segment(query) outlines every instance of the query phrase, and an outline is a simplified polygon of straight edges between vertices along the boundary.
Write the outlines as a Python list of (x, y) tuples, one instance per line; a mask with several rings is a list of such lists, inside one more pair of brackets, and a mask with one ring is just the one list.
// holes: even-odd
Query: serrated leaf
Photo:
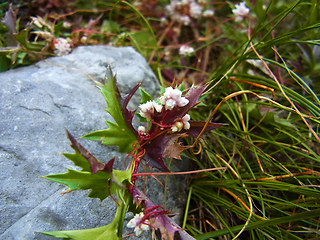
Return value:
[(172, 135), (172, 136), (164, 150), (163, 155), (163, 157), (167, 158), (171, 158), (180, 159), (181, 161), (181, 156), (180, 156), (183, 151), (191, 147), (189, 146), (182, 146), (178, 139), (182, 137), (186, 137), (188, 135), (186, 134), (174, 134), (176, 135)]
[(91, 170), (90, 165), (85, 157), (84, 157), (79, 153), (77, 152), (73, 154), (69, 153), (62, 153), (63, 157), (64, 156), (73, 162), (75, 166), (76, 166), (80, 167), (82, 171), (90, 172)]
[(130, 168), (124, 171), (117, 170), (113, 170), (112, 175), (112, 180), (110, 184), (110, 189), (109, 189), (111, 194), (115, 194), (117, 197), (123, 201), (125, 201), (124, 197), (126, 193), (123, 193), (127, 188), (128, 183), (131, 183), (131, 170)]
[(78, 240), (90, 240), (115, 239), (120, 239), (117, 235), (117, 228), (115, 228), (113, 223), (111, 223), (111, 224), (97, 228), (81, 230), (58, 231), (44, 232), (40, 232), (40, 233), (54, 237), (59, 238), (69, 239)]
[(131, 178), (131, 169), (130, 169), (123, 171), (117, 170), (113, 170), (112, 175), (113, 180), (120, 184), (126, 181), (128, 181), (129, 182)]
[(169, 170), (166, 165), (164, 161), (164, 157), (163, 155), (166, 147), (168, 143), (172, 137), (172, 135), (160, 135), (152, 140), (150, 143), (145, 145), (146, 154), (142, 157), (146, 160), (148, 165), (155, 168), (159, 169), (160, 171), (164, 171), (169, 172)]
[[(78, 142), (76, 140), (68, 130), (66, 130), (67, 135), (69, 139), (71, 142), (71, 146), (76, 152), (75, 156), (72, 156), (72, 160), (76, 166), (82, 167), (83, 170), (88, 171), (88, 164), (91, 171), (91, 173), (95, 173), (100, 170), (103, 170), (105, 166), (106, 165), (102, 163), (97, 159), (88, 151)], [(86, 161), (87, 163), (84, 162)]]
[(83, 137), (84, 138), (92, 140), (102, 140), (102, 143), (108, 145), (118, 146), (120, 152), (132, 152), (132, 146), (137, 140), (137, 134), (136, 130), (132, 127), (132, 121), (134, 113), (128, 110), (127, 107), (128, 103), (141, 84), (139, 84), (133, 88), (129, 94), (123, 99), (116, 85), (116, 80), (112, 73), (110, 68), (110, 73), (109, 78), (104, 86), (98, 86), (105, 99), (108, 105), (107, 112), (111, 115), (115, 122), (115, 123), (108, 121), (107, 122), (108, 129), (102, 131), (98, 131), (91, 134), (88, 134)]
[(89, 140), (96, 141), (101, 141), (103, 138), (104, 137), (108, 134), (107, 130), (97, 130), (99, 131), (95, 131), (90, 133), (83, 136), (82, 138)]
[[(169, 171), (164, 161), (164, 157), (172, 157), (180, 159), (180, 155), (184, 150), (188, 148), (181, 145), (176, 140), (182, 135), (177, 135), (169, 132), (169, 134), (164, 131), (162, 135), (158, 133), (142, 144), (145, 150), (145, 154), (143, 157), (151, 167), (157, 168), (162, 171)], [(174, 124), (177, 120), (181, 120), (188, 112), (191, 109), (195, 106), (200, 103), (199, 98), (205, 89), (205, 86), (193, 86), (186, 92), (185, 97), (188, 101), (188, 104), (182, 107), (175, 106), (174, 108), (165, 112), (165, 119), (162, 114), (157, 114), (159, 115), (153, 117), (153, 122), (159, 122), (165, 125), (170, 125)], [(190, 121), (190, 129), (186, 130), (182, 130), (181, 133), (193, 136), (197, 136), (202, 130), (206, 122), (198, 122)], [(209, 123), (204, 131), (212, 130), (224, 124)], [(159, 127), (153, 123), (148, 133), (152, 136), (152, 133), (159, 131)]]
[(153, 99), (150, 94), (147, 93), (144, 89), (140, 87), (139, 90), (139, 91), (141, 98), (140, 103), (143, 104), (147, 102), (148, 101), (152, 101)]
[(124, 128), (112, 122), (107, 121), (107, 124), (108, 128), (105, 132), (105, 134), (103, 138), (102, 139), (102, 143), (106, 145), (109, 145), (118, 146), (119, 150), (119, 152), (131, 152), (132, 150), (132, 146), (137, 140), (135, 135), (130, 135), (130, 134), (127, 129)]
[(121, 199), (120, 204), (117, 209), (115, 216), (112, 222), (108, 225), (96, 228), (81, 230), (58, 231), (44, 232), (39, 233), (59, 238), (78, 240), (103, 240), (107, 239), (122, 240), (122, 229), (125, 216), (129, 204), (130, 196), (126, 191), (123, 190), (120, 192), (121, 196), (116, 196)]
[(88, 197), (94, 198), (98, 198), (102, 201), (104, 199), (109, 196), (108, 183), (111, 179), (111, 175), (107, 173), (102, 171), (98, 171), (97, 173), (93, 174), (89, 172), (79, 171), (68, 169), (67, 173), (60, 174), (56, 174), (43, 176), (49, 180), (63, 184), (68, 187), (70, 191), (77, 190), (86, 190), (91, 189), (90, 193), (89, 193)]

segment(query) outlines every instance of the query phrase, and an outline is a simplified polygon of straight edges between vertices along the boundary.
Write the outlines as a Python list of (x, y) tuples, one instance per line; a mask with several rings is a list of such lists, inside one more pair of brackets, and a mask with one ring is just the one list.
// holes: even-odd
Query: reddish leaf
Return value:
[(104, 165), (103, 171), (108, 173), (111, 174), (113, 169), (113, 165), (115, 160), (115, 158), (112, 158), (112, 159), (108, 161), (108, 163)]
[[(76, 140), (68, 130), (66, 130), (67, 135), (71, 142), (71, 146), (74, 150), (78, 152), (89, 162), (91, 170), (91, 174), (92, 172), (93, 174), (100, 170), (104, 170), (105, 166), (106, 165), (102, 163), (97, 159), (88, 151), (78, 142)], [(110, 166), (109, 164), (112, 160), (111, 159), (107, 165)], [(113, 162), (112, 163), (113, 165)]]
[(137, 131), (133, 128), (132, 123), (132, 121), (134, 114), (135, 113), (127, 109), (127, 106), (129, 102), (133, 96), (136, 91), (138, 90), (142, 83), (139, 83), (131, 90), (129, 94), (126, 95), (123, 99), (119, 99), (120, 106), (123, 113), (124, 118), (127, 124), (136, 135), (137, 135)]
[[(153, 203), (148, 197), (135, 187), (134, 186), (132, 190), (133, 200), (138, 207), (141, 203), (145, 209), (145, 216), (149, 215), (150, 226), (152, 227), (155, 237), (159, 240), (174, 240), (176, 235), (179, 235), (181, 240), (196, 240), (192, 237), (179, 226), (170, 218), (167, 215), (167, 211), (157, 212), (158, 206)], [(149, 212), (148, 209), (154, 209)]]
[(160, 171), (164, 171), (169, 172), (169, 170), (165, 164), (163, 158), (164, 158), (163, 153), (164, 155), (165, 148), (172, 137), (172, 135), (160, 135), (154, 139), (144, 146), (146, 153), (143, 157), (147, 162), (148, 165), (155, 168), (159, 169)]
[(176, 119), (180, 119), (186, 115), (191, 108), (192, 108), (199, 103), (198, 100), (201, 95), (205, 89), (205, 86), (199, 86), (197, 87), (191, 87), (188, 91), (185, 96), (185, 98), (189, 100), (189, 102), (186, 106), (182, 107), (176, 107), (174, 108), (166, 114), (164, 124), (170, 124), (174, 123)]

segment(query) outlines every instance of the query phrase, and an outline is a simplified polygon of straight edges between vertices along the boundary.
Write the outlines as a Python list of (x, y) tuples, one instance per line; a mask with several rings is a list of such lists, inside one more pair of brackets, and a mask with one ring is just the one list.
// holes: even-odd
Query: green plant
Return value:
[(105, 164), (101, 162), (92, 155), (67, 131), (67, 135), (71, 142), (71, 147), (75, 150), (75, 154), (63, 154), (82, 170), (80, 171), (68, 169), (68, 173), (49, 175), (44, 178), (67, 185), (70, 191), (90, 189), (89, 197), (98, 198), (102, 201), (109, 196), (117, 203), (117, 210), (114, 219), (109, 225), (95, 229), (70, 231), (48, 232), (43, 233), (55, 237), (76, 239), (122, 239), (122, 228), (125, 214), (128, 210), (136, 213), (135, 218), (129, 222), (128, 227), (134, 227), (136, 235), (140, 235), (144, 231), (151, 228), (154, 236), (163, 239), (173, 240), (175, 235), (179, 235), (181, 239), (193, 239), (169, 217), (169, 213), (161, 205), (156, 205), (136, 187), (135, 183), (142, 174), (137, 173), (140, 164), (144, 161), (147, 165), (165, 172), (170, 172), (164, 161), (165, 157), (180, 158), (180, 153), (192, 146), (182, 146), (179, 139), (188, 136), (197, 136), (203, 130), (209, 131), (223, 125), (200, 121), (190, 121), (189, 110), (199, 104), (198, 100), (206, 86), (192, 87), (182, 93), (180, 90), (169, 87), (157, 101), (153, 101), (150, 95), (141, 89), (139, 93), (142, 93), (139, 118), (146, 123), (146, 127), (141, 125), (136, 131), (132, 124), (134, 113), (127, 109), (127, 105), (133, 95), (139, 88), (141, 83), (134, 87), (126, 97), (122, 98), (117, 86), (114, 76), (110, 72), (110, 77), (104, 85), (99, 87), (108, 105), (108, 112), (113, 118), (115, 122), (107, 122), (108, 129), (87, 134), (82, 138), (98, 141), (102, 140), (102, 144), (117, 146), (120, 152), (126, 152), (131, 160), (125, 171), (113, 169), (114, 158)]
[[(227, 168), (216, 172), (199, 173), (191, 178), (183, 227), (197, 239), (232, 239), (314, 239), (318, 237), (319, 201), (319, 119), (320, 115), (319, 86), (319, 0), (269, 1), (202, 1), (190, 0), (186, 1), (144, 0), (132, 2), (126, 1), (77, 1), (73, 2), (74, 11), (51, 18), (43, 18), (52, 29), (45, 27), (41, 29), (21, 30), (20, 40), (27, 39), (30, 43), (30, 33), (35, 30), (52, 31), (55, 37), (72, 37), (73, 47), (84, 44), (111, 44), (117, 46), (132, 46), (144, 56), (158, 77), (162, 85), (182, 85), (187, 88), (196, 83), (206, 87), (200, 99), (206, 101), (197, 110), (188, 112), (192, 119), (209, 123), (212, 119), (226, 124), (200, 138), (201, 129), (191, 138), (184, 139), (194, 151), (184, 151), (182, 155), (194, 160), (196, 169)], [(30, 63), (36, 51), (29, 51), (26, 40), (16, 55), (2, 51), (0, 66), (4, 69)], [(116, 123), (108, 123), (109, 129), (87, 135), (86, 139), (101, 140), (107, 144), (119, 144), (119, 139), (108, 138), (123, 127), (130, 133), (133, 126), (115, 116)], [(130, 202), (128, 194), (111, 184), (112, 193), (123, 202), (110, 226), (99, 228), (98, 234), (115, 234), (109, 229), (121, 226), (121, 218)], [(132, 170), (127, 172), (115, 172), (116, 180), (126, 186), (134, 175)], [(126, 144), (118, 147), (125, 152), (130, 152), (131, 144), (137, 140), (137, 134), (132, 131)], [(78, 16), (83, 19), (77, 27), (69, 30), (63, 28), (63, 22), (76, 22)], [(91, 194), (102, 199), (109, 193), (99, 188)], [(166, 164), (162, 160), (149, 162), (155, 167), (166, 170)], [(154, 212), (166, 214), (161, 207), (148, 209), (145, 216)], [(110, 171), (103, 174), (102, 180), (110, 179), (112, 160), (106, 168)], [(142, 90), (142, 105), (152, 98)], [(0, 30), (4, 34), (9, 30), (2, 23)], [(184, 121), (180, 122), (173, 129), (184, 128)], [(0, 37), (1, 47), (5, 47), (6, 38)], [(175, 145), (179, 150), (175, 156), (179, 156), (184, 146)], [(92, 176), (90, 169), (86, 164), (87, 176)], [(148, 200), (139, 191), (138, 194), (148, 204)], [(49, 48), (48, 53), (52, 53), (54, 49)], [(142, 157), (136, 152), (136, 159)], [(65, 155), (74, 160), (73, 155)], [(182, 47), (188, 51), (180, 51)]]

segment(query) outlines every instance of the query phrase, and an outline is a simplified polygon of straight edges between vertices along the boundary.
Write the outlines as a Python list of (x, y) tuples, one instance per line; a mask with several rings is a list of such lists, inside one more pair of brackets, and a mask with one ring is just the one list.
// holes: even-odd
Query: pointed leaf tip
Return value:
[(113, 169), (113, 165), (115, 160), (115, 158), (112, 158), (108, 163), (104, 165), (103, 171), (108, 173), (111, 174)]
[[(130, 100), (135, 92), (136, 92), (140, 85), (135, 86), (125, 98), (122, 98), (118, 88), (116, 84), (116, 80), (110, 68), (110, 71), (108, 79), (104, 86), (98, 86), (105, 99), (107, 103), (108, 107), (107, 112), (111, 115), (115, 122), (106, 121), (108, 127), (105, 131), (101, 132), (102, 143), (106, 145), (118, 146), (120, 152), (132, 152), (132, 146), (137, 140), (137, 134), (136, 130), (132, 127), (132, 121), (134, 114), (133, 112), (127, 109), (127, 105)], [(89, 135), (85, 135), (88, 137)]]
[(70, 132), (66, 129), (66, 132), (68, 137), (71, 142), (71, 146), (76, 152), (81, 154), (88, 162), (90, 164), (91, 172), (92, 173), (97, 173), (97, 171), (102, 170), (104, 169), (105, 165), (98, 160), (78, 142), (76, 140)]

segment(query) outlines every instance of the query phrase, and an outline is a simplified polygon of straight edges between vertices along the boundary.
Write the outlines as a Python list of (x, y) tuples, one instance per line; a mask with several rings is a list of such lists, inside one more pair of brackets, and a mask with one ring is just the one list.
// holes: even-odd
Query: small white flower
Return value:
[(152, 101), (149, 101), (145, 103), (140, 105), (139, 107), (140, 109), (140, 115), (145, 118), (149, 120), (150, 120), (151, 116), (154, 112), (154, 108), (153, 103)]
[(175, 6), (171, 3), (170, 5), (166, 5), (165, 9), (166, 7), (166, 14), (169, 15), (173, 15), (174, 14), (174, 10)]
[(165, 103), (165, 109), (170, 110), (171, 110), (175, 107), (176, 103), (176, 101), (172, 99), (168, 99)]
[(189, 0), (181, 0), (181, 5), (185, 5), (189, 4)]
[(178, 16), (177, 19), (180, 23), (181, 22), (186, 26), (188, 26), (189, 25), (191, 21), (189, 16), (184, 15), (182, 16)]
[(134, 1), (133, 4), (133, 6), (138, 7), (140, 7), (142, 3), (138, 1)]
[(88, 39), (88, 37), (86, 36), (82, 36), (80, 40), (81, 43), (83, 44), (87, 43)]
[(164, 105), (166, 110), (171, 110), (176, 106), (182, 107), (188, 104), (189, 102), (189, 100), (184, 97), (180, 97), (182, 96), (182, 92), (178, 89), (173, 89), (172, 87), (168, 87), (167, 89), (166, 87), (165, 93), (159, 98), (159, 102), (163, 105)]
[(70, 53), (71, 51), (71, 46), (66, 39), (62, 38), (59, 38), (54, 40), (54, 46), (55, 48), (54, 53), (58, 56), (66, 55)]
[(157, 103), (154, 101), (153, 100), (153, 105), (156, 111), (160, 113), (162, 110), (163, 106), (162, 105)]
[(163, 96), (168, 99), (169, 98), (175, 99), (176, 100), (180, 98), (181, 98), (182, 92), (178, 89), (173, 89), (172, 87), (168, 87), (167, 89), (166, 87), (165, 94), (164, 92)]
[(183, 127), (183, 123), (180, 121), (179, 121), (175, 122), (175, 123), (171, 128), (172, 132), (176, 132), (181, 131)]
[(138, 133), (139, 135), (143, 135), (146, 131), (145, 127), (143, 126), (139, 126), (138, 129)]
[(190, 25), (191, 19), (192, 18), (193, 18), (197, 19), (201, 17), (202, 13), (202, 9), (203, 1), (199, 1), (198, 0), (199, 4), (194, 0), (171, 0), (170, 4), (166, 6), (166, 15), (172, 17), (170, 18), (175, 19), (179, 22), (182, 23), (186, 26)]
[(197, 19), (197, 18), (201, 17), (202, 11), (202, 6), (194, 2), (193, 1), (190, 5), (190, 16)]
[(189, 100), (184, 97), (182, 97), (176, 100), (176, 104), (180, 107), (182, 107), (188, 104), (189, 102)]
[[(149, 225), (145, 224), (146, 223), (141, 223), (142, 218), (144, 217), (144, 213), (142, 212), (138, 214), (135, 214), (134, 218), (129, 221), (127, 225), (128, 228), (134, 228), (134, 231), (137, 236), (139, 236), (141, 235), (143, 231), (148, 231), (150, 229)], [(148, 220), (144, 221), (147, 222)]]
[(240, 4), (236, 4), (234, 9), (231, 11), (234, 13), (235, 17), (235, 21), (237, 22), (241, 21), (246, 17), (248, 16), (250, 9), (246, 7), (245, 2), (241, 2)]
[(212, 17), (214, 15), (214, 11), (210, 9), (211, 10), (207, 9), (209, 10), (205, 10), (203, 13), (203, 17)]
[(66, 28), (71, 28), (72, 24), (70, 22), (64, 21), (63, 23), (63, 27)]
[(185, 126), (183, 126), (185, 130), (186, 130), (190, 129), (190, 125), (189, 120), (190, 120), (190, 116), (191, 115), (187, 114), (182, 118), (183, 124)]
[(154, 114), (154, 110), (158, 111), (156, 112), (161, 112), (163, 106), (153, 101), (147, 101), (146, 103), (142, 104), (139, 106), (140, 110), (140, 115), (145, 118), (149, 120), (150, 120), (152, 115)]
[(181, 46), (179, 50), (179, 54), (182, 56), (187, 56), (192, 54), (193, 52), (194, 54), (194, 48), (191, 47), (186, 45), (182, 45), (184, 46)]
[(182, 130), (183, 129), (187, 130), (190, 129), (190, 125), (189, 121), (190, 119), (190, 115), (188, 114), (186, 114), (183, 118), (175, 122), (175, 123), (171, 128), (172, 132), (177, 132)]
[(162, 17), (161, 16), (160, 21), (161, 26), (165, 26), (169, 24), (167, 18), (163, 17)]

